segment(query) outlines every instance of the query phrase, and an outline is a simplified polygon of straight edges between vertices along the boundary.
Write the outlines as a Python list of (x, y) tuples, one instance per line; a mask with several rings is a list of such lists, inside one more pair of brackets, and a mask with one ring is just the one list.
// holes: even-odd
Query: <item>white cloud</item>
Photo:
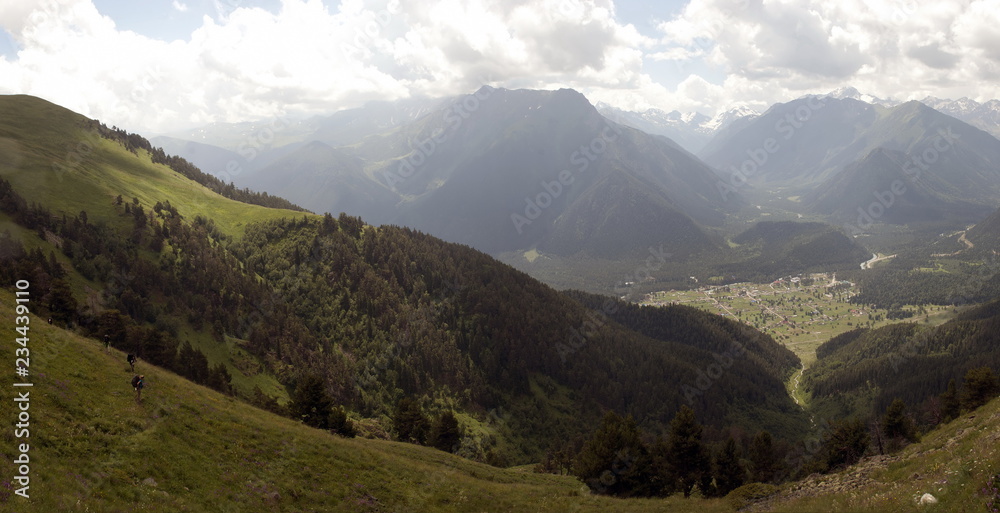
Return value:
[(751, 102), (764, 105), (809, 93), (822, 92), (850, 84), (865, 92), (904, 99), (920, 98), (928, 94), (946, 96), (963, 95), (983, 100), (997, 97), (996, 78), (1000, 55), (1000, 2), (994, 0), (925, 3), (909, 0), (872, 1), (864, 0), (783, 0), (735, 2), (730, 0), (692, 0), (677, 17), (659, 25), (663, 44), (653, 56), (682, 61), (703, 54), (706, 62), (726, 71), (721, 103)]
[(180, 12), (186, 12), (188, 11), (188, 7), (185, 3), (181, 2), (178, 0), (172, 0), (172, 7), (176, 10)]
[(162, 42), (117, 29), (112, 21), (98, 13), (89, 0), (39, 0), (30, 8), (0, 10), (0, 24), (15, 34), (26, 50), (14, 61), (1, 63), (0, 91), (33, 93), (112, 124), (147, 130), (164, 130), (209, 121), (235, 121), (296, 111), (328, 112), (374, 99), (395, 99), (415, 95), (435, 96), (468, 92), (487, 81), (497, 85), (522, 84), (538, 87), (616, 88), (634, 86), (641, 76), (642, 47), (654, 41), (615, 21), (612, 3), (606, 0), (524, 0), (517, 2), (439, 0), (422, 3), (346, 0), (334, 11), (318, 0), (285, 0), (277, 13), (246, 7), (231, 9), (214, 19), (207, 16), (187, 41)]
[[(0, 93), (32, 93), (98, 119), (134, 130), (160, 131), (215, 121), (239, 121), (295, 112), (323, 113), (377, 99), (391, 100), (417, 95), (437, 96), (470, 92), (484, 82), (509, 87), (575, 87), (594, 99), (627, 108), (697, 109), (709, 115), (736, 102), (760, 108), (804, 94), (852, 84), (864, 92), (906, 99), (927, 95), (972, 97), (981, 100), (998, 96), (995, 84), (1000, 72), (1000, 0), (933, 3), (927, 5), (910, 0), (693, 0), (674, 18), (659, 25), (657, 34), (643, 34), (617, 18), (612, 0), (433, 0), (426, 2), (343, 0), (335, 10), (318, 0), (284, 0), (276, 13), (226, 0), (216, 1), (216, 17), (207, 16), (189, 38), (168, 43), (119, 29), (87, 0), (39, 0), (0, 3), (0, 25), (16, 39), (20, 52), (0, 61)], [(659, 73), (674, 74), (670, 89), (657, 81), (643, 63), (676, 62), (677, 67), (659, 66)], [(175, 10), (187, 5), (173, 0)]]

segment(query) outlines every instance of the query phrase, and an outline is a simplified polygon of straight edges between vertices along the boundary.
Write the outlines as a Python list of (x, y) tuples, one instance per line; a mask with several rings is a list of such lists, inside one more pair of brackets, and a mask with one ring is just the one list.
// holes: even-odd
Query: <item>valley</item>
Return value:
[[(795, 178), (787, 169), (835, 150), (795, 147), (775, 158), (784, 171), (718, 190), (720, 172), (670, 140), (609, 121), (576, 90), (536, 91), (485, 87), (473, 94), (412, 106), (377, 104), (329, 120), (298, 124), (244, 176), (262, 190), (279, 190), (324, 214), (312, 213), (277, 195), (236, 187), (135, 135), (31, 96), (0, 97), (0, 224), (0, 276), (9, 281), (29, 277), (52, 335), (84, 346), (106, 334), (111, 354), (136, 352), (154, 380), (177, 380), (172, 394), (192, 399), (183, 382), (204, 385), (235, 405), (223, 418), (245, 418), (258, 408), (277, 415), (256, 428), (273, 434), (291, 423), (331, 438), (347, 469), (376, 453), (379, 463), (334, 500), (368, 509), (425, 503), (412, 477), (409, 468), (467, 467), (466, 485), (430, 510), (482, 509), (498, 493), (513, 493), (512, 509), (539, 498), (555, 510), (605, 505), (603, 494), (630, 497), (622, 511), (687, 508), (680, 495), (696, 490), (699, 511), (727, 510), (744, 494), (811, 487), (807, 500), (831, 491), (799, 480), (812, 473), (833, 473), (885, 449), (871, 441), (882, 413), (897, 398), (921, 433), (944, 426), (943, 391), (959, 380), (965, 409), (976, 366), (999, 367), (1000, 279), (996, 258), (1000, 211), (991, 214), (991, 167), (999, 146), (960, 125), (949, 169), (964, 173), (957, 190), (936, 167), (908, 194), (893, 177), (907, 178), (907, 148), (920, 148), (946, 120), (917, 104), (876, 107), (827, 100), (812, 129), (851, 141), (879, 141), (896, 149), (856, 147), (833, 160)], [(251, 481), (249, 494), (230, 492), (234, 504), (261, 500), (296, 511), (325, 499), (296, 489), (298, 478), (281, 481), (280, 490), (257, 486), (258, 475), (239, 474), (235, 481)], [(132, 476), (81, 491), (92, 504), (113, 504), (123, 496), (149, 502), (169, 476)], [(762, 129), (754, 121), (773, 113), (732, 119), (704, 148), (718, 163)], [(139, 410), (118, 433), (145, 438), (163, 415), (192, 419), (162, 402), (151, 421)], [(229, 167), (235, 154), (172, 139), (179, 151), (199, 151), (209, 165)], [(730, 497), (718, 459), (728, 457), (740, 480), (757, 484)], [(696, 429), (696, 453), (677, 454), (676, 432)], [(112, 413), (76, 413), (82, 423), (101, 431)], [(197, 447), (223, 436), (252, 437), (219, 428), (191, 442)], [(837, 445), (842, 436), (864, 444), (846, 460)], [(850, 203), (859, 199), (871, 203), (855, 225)], [(372, 176), (414, 167), (385, 186)], [(903, 122), (918, 126), (917, 135), (892, 136)], [(703, 469), (672, 481), (689, 459)], [(775, 107), (796, 114), (811, 98)], [(877, 203), (853, 193), (871, 186)], [(172, 471), (189, 477), (191, 470), (174, 461)], [(704, 135), (714, 122), (694, 118)], [(135, 481), (153, 490), (124, 492)], [(267, 460), (280, 466), (301, 457)], [(405, 468), (385, 470), (391, 460)]]
[(805, 275), (784, 277), (769, 283), (737, 283), (719, 286), (705, 286), (687, 290), (670, 290), (648, 293), (638, 304), (650, 306), (686, 305), (739, 321), (773, 337), (777, 341), (794, 352), (804, 366), (788, 380), (789, 393), (798, 404), (806, 407), (808, 394), (801, 388), (803, 371), (816, 361), (816, 348), (834, 337), (855, 329), (871, 329), (900, 322), (901, 318), (908, 322), (915, 322), (930, 326), (942, 324), (954, 316), (954, 308), (942, 305), (910, 305), (890, 310), (851, 303), (850, 298), (857, 293), (857, 285), (845, 280), (837, 280), (836, 273), (814, 273)]
[(915, 2), (554, 0), (506, 2), (362, 0), (212, 1), (24, 0), (0, 7), (0, 334), (0, 389), (0, 512), (373, 513), (1000, 513), (1000, 118), (998, 0)]

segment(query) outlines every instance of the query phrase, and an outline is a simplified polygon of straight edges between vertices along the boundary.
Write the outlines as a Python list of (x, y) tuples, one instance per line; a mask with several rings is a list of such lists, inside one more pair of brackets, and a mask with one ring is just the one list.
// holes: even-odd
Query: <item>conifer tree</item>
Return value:
[(448, 410), (441, 414), (441, 415), (432, 427), (428, 439), (428, 444), (433, 447), (446, 452), (453, 452), (460, 443), (462, 436), (460, 426), (457, 419), (452, 411)]
[(827, 470), (833, 470), (839, 467), (852, 465), (861, 459), (867, 450), (870, 440), (868, 428), (864, 422), (856, 418), (833, 423), (832, 432), (824, 445)]
[(942, 417), (944, 422), (948, 422), (958, 417), (960, 413), (960, 403), (956, 383), (954, 379), (950, 379), (945, 392), (940, 396), (942, 411)]
[(353, 423), (347, 416), (346, 412), (343, 406), (339, 406), (332, 409), (328, 423), (329, 429), (333, 432), (339, 435), (347, 438), (351, 438), (355, 437), (357, 433)]
[(409, 397), (404, 397), (397, 405), (393, 418), (393, 424), (399, 441), (421, 444), (425, 443), (429, 429), (429, 421), (422, 411), (419, 404), (413, 399)]
[(971, 411), (988, 402), (997, 395), (999, 388), (997, 379), (990, 367), (979, 367), (968, 371), (965, 376), (961, 399), (961, 403), (962, 409)]
[(321, 429), (328, 429), (332, 408), (332, 401), (326, 391), (323, 379), (315, 375), (306, 375), (301, 378), (293, 394), (289, 409), (294, 418), (298, 419), (310, 426)]
[(702, 426), (696, 422), (694, 410), (684, 404), (671, 422), (666, 446), (671, 478), (679, 487), (685, 497), (689, 497), (695, 484), (700, 484), (702, 493), (710, 495), (708, 488), (711, 483), (711, 465), (707, 450), (701, 440), (702, 436)]
[(885, 414), (882, 418), (882, 430), (886, 437), (890, 439), (899, 439), (911, 442), (917, 442), (916, 429), (912, 420), (906, 413), (906, 406), (902, 399), (896, 398), (888, 407)]
[(734, 489), (744, 484), (746, 477), (746, 472), (740, 460), (740, 451), (734, 439), (729, 437), (715, 459), (714, 469), (715, 471), (715, 480), (718, 496), (724, 496)]
[(761, 431), (755, 435), (752, 440), (748, 454), (751, 465), (752, 482), (768, 483), (774, 479), (777, 468), (777, 459), (774, 452), (772, 435), (766, 431)]
[(72, 321), (75, 317), (78, 304), (72, 293), (69, 285), (64, 279), (54, 279), (48, 297), (48, 307), (52, 314), (53, 319), (64, 324)]
[(640, 432), (634, 419), (630, 416), (624, 418), (609, 410), (602, 419), (601, 424), (591, 437), (587, 440), (574, 465), (574, 474), (596, 493), (623, 496), (636, 496), (651, 495), (656, 492), (649, 487), (653, 480), (648, 450), (640, 438)]

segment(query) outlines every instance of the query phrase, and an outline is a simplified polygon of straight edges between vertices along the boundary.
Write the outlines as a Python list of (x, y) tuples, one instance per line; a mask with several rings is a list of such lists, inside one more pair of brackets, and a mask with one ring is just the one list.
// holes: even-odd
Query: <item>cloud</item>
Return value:
[(151, 131), (161, 131), (213, 121), (236, 121), (296, 112), (324, 113), (376, 99), (391, 100), (417, 95), (436, 96), (465, 93), (487, 82), (497, 85), (520, 84), (533, 87), (615, 88), (637, 84), (641, 75), (642, 45), (654, 42), (615, 20), (613, 3), (606, 0), (523, 0), (516, 2), (440, 0), (422, 3), (345, 0), (333, 11), (318, 0), (284, 0), (278, 13), (251, 7), (232, 7), (233, 2), (217, 2), (218, 17), (206, 16), (187, 41), (162, 42), (116, 28), (112, 20), (101, 15), (89, 0), (42, 0), (0, 12), (0, 22), (26, 48), (17, 59), (1, 64), (0, 92), (23, 92), (40, 96), (106, 122)]
[(183, 13), (188, 11), (188, 6), (182, 2), (178, 0), (172, 0), (172, 7), (176, 10)]
[[(118, 28), (88, 0), (38, 0), (0, 3), (0, 24), (13, 38), (19, 51), (0, 58), (0, 93), (34, 94), (108, 123), (148, 132), (165, 131), (216, 121), (242, 121), (293, 113), (327, 113), (369, 101), (468, 93), (484, 83), (505, 87), (576, 88), (592, 99), (623, 107), (698, 110), (709, 115), (736, 102), (765, 109), (770, 103), (848, 85), (875, 95), (911, 98), (954, 95), (985, 99), (996, 94), (995, 82), (1000, 72), (1000, 11), (997, 0), (927, 3), (904, 0), (873, 2), (866, 0), (691, 0), (676, 16), (659, 24), (655, 33), (644, 34), (618, 18), (612, 0), (430, 0), (426, 2), (344, 0), (333, 9), (319, 0), (284, 0), (277, 12), (242, 5), (237, 0), (216, 0), (214, 10), (187, 39), (167, 43)], [(175, 10), (187, 5), (173, 0)]]
[(904, 99), (919, 98), (928, 94), (948, 95), (962, 89), (965, 95), (985, 100), (998, 93), (987, 77), (995, 76), (1000, 58), (1000, 2), (993, 0), (924, 3), (911, 0), (868, 1), (856, 0), (778, 0), (768, 1), (692, 0), (676, 17), (659, 25), (660, 43), (654, 58), (684, 60), (702, 57), (706, 63), (724, 71), (722, 102), (747, 102), (764, 105), (809, 93), (822, 92), (850, 84), (867, 93)]

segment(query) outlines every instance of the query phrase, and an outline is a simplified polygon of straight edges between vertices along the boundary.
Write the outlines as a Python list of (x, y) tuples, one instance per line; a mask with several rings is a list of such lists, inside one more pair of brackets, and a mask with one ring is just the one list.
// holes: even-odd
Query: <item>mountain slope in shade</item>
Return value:
[[(330, 165), (324, 164), (313, 146), (301, 148), (251, 177), (255, 186), (275, 185), (283, 196), (294, 197), (316, 211), (349, 212), (360, 207), (350, 200), (365, 197), (367, 219), (412, 227), (492, 253), (537, 247), (567, 255), (582, 251), (609, 257), (645, 251), (651, 244), (675, 243), (679, 254), (692, 254), (715, 246), (699, 225), (720, 225), (727, 210), (735, 210), (743, 204), (737, 196), (723, 202), (710, 169), (671, 140), (618, 125), (601, 116), (582, 94), (570, 90), (542, 91), (483, 88), (474, 94), (458, 97), (413, 121), (383, 133), (368, 136), (356, 144), (338, 147)], [(620, 198), (628, 203), (609, 202), (608, 198)]]
[(973, 243), (976, 250), (980, 252), (993, 254), (995, 256), (1000, 250), (1000, 208), (988, 217), (969, 229), (966, 235), (967, 239)]
[[(647, 248), (651, 240), (671, 239), (670, 226), (642, 228), (635, 217), (687, 216), (700, 224), (721, 224), (723, 208), (737, 208), (739, 201), (727, 206), (719, 196), (709, 169), (673, 142), (614, 124), (599, 114), (579, 92), (565, 90), (550, 92), (496, 90), (462, 128), (462, 138), (474, 143), (460, 146), (473, 150), (453, 157), (443, 151), (432, 154), (424, 166), (428, 173), (403, 187), (415, 198), (400, 205), (400, 222), (493, 252), (537, 246), (568, 252), (594, 244), (580, 229), (583, 223), (600, 233), (603, 229), (628, 230), (617, 245), (601, 247), (600, 252), (609, 256)], [(642, 210), (596, 197), (609, 195), (643, 203)], [(549, 238), (560, 242), (549, 246)], [(443, 163), (438, 155), (450, 157)], [(477, 148), (475, 141), (487, 142)]]
[[(895, 179), (903, 180), (908, 193), (901, 194), (898, 202), (883, 201), (868, 214), (877, 221), (897, 223), (920, 222), (944, 217), (957, 222), (976, 221), (996, 206), (1000, 197), (1000, 142), (985, 132), (913, 100), (888, 109), (855, 100), (813, 97), (777, 105), (747, 127), (734, 134), (720, 134), (707, 148), (706, 160), (724, 171), (736, 166), (757, 167), (748, 181), (773, 187), (787, 187), (804, 197), (803, 205), (813, 212), (837, 215), (842, 220), (857, 215), (857, 207), (869, 208), (877, 199), (874, 195), (888, 190)], [(764, 152), (762, 140), (772, 137), (776, 151)]]
[(872, 124), (877, 116), (876, 108), (859, 100), (813, 97), (809, 97), (775, 105), (759, 116), (741, 124), (719, 132), (699, 154), (705, 162), (720, 170), (726, 178), (735, 169), (745, 169), (750, 183), (787, 184), (806, 184), (820, 182), (857, 157), (842, 150), (857, 141), (863, 128)]
[(388, 222), (391, 218), (386, 215), (386, 210), (400, 200), (398, 195), (367, 178), (363, 172), (365, 163), (360, 159), (346, 154), (322, 142), (313, 141), (268, 165), (245, 176), (242, 182), (254, 190), (266, 190), (283, 197), (294, 196), (309, 206), (303, 207), (316, 212), (350, 212), (376, 223)]
[(168, 136), (157, 136), (149, 139), (153, 145), (161, 148), (168, 154), (181, 156), (203, 171), (226, 181), (234, 180), (241, 172), (247, 169), (246, 158), (234, 151), (217, 146)]
[(842, 172), (826, 181), (811, 194), (804, 198), (804, 202), (811, 211), (832, 216), (837, 220), (849, 223), (862, 231), (875, 222), (898, 224), (931, 222), (952, 219), (962, 222), (980, 218), (990, 209), (986, 206), (966, 200), (957, 188), (939, 174), (928, 171), (919, 173), (905, 153), (899, 151), (877, 148), (859, 161), (847, 166)]

